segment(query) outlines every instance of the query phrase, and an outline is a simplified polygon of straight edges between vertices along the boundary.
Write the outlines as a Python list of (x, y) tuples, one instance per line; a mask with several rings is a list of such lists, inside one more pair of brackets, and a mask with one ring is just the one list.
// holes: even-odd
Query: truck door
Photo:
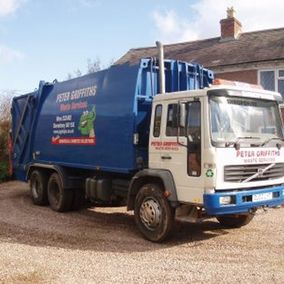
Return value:
[(173, 175), (177, 190), (177, 194), (179, 201), (198, 203), (202, 203), (203, 189), (202, 170), (202, 140), (201, 107), (201, 102), (193, 100), (186, 103), (187, 115), (185, 128), (178, 128), (178, 104), (169, 102), (163, 104), (162, 126), (160, 130), (160, 137), (154, 139), (156, 142), (156, 162), (157, 160), (157, 155), (159, 152), (159, 163), (156, 163), (156, 167), (169, 170)]

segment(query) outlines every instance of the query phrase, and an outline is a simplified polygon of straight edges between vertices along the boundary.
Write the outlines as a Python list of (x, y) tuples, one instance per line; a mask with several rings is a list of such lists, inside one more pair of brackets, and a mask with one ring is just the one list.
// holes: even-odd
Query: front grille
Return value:
[(254, 175), (256, 175), (255, 177), (247, 181), (249, 182), (254, 181), (269, 180), (279, 178), (284, 176), (284, 163), (277, 163), (279, 164), (275, 164), (264, 172), (261, 172), (266, 168), (268, 167), (272, 164), (265, 164), (243, 165), (235, 165), (225, 166), (224, 169), (224, 180), (227, 182), (236, 182), (240, 183), (248, 179)]

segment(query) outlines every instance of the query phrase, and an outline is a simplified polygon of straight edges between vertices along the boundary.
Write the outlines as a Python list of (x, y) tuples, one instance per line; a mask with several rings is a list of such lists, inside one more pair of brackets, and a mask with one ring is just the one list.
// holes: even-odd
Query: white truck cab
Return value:
[(176, 210), (176, 215), (183, 217), (217, 216), (221, 223), (234, 226), (240, 226), (248, 223), (257, 208), (267, 206), (275, 206), (284, 202), (284, 144), (282, 123), (279, 108), (282, 98), (280, 94), (263, 90), (257, 86), (240, 83), (219, 80), (217, 84), (205, 89), (157, 95), (153, 101), (152, 117), (149, 146), (149, 169), (168, 170), (171, 174), (175, 184), (177, 199), (180, 204)]
[[(174, 218), (184, 220), (197, 221), (210, 217), (215, 217), (223, 226), (232, 227), (240, 227), (249, 223), (252, 219), (256, 210), (260, 208), (277, 206), (284, 203), (284, 143), (283, 122), (280, 114), (281, 94), (263, 90), (260, 86), (217, 79), (214, 84), (204, 89), (165, 93), (165, 77), (163, 49), (162, 44), (158, 42), (160, 69), (160, 93), (153, 98), (151, 121), (149, 136), (149, 162), (148, 169), (138, 172), (131, 182), (128, 209), (134, 208), (136, 222), (143, 235), (151, 241), (162, 241), (168, 236), (171, 230)], [(136, 201), (132, 198), (137, 192)]]

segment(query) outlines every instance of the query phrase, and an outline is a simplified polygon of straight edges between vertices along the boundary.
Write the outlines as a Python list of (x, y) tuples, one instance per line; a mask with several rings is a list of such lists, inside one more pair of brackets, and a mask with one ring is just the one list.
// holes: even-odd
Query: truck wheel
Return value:
[(67, 190), (63, 188), (63, 184), (61, 179), (59, 175), (57, 173), (53, 173), (50, 177), (48, 183), (48, 198), (50, 206), (54, 211), (63, 212), (68, 211), (71, 209), (73, 193), (71, 190)]
[(30, 178), (30, 188), (32, 199), (34, 204), (37, 205), (43, 206), (48, 204), (47, 187), (48, 178), (46, 174), (43, 172), (38, 170), (34, 170), (31, 175)]
[(142, 187), (139, 191), (136, 197), (135, 204), (134, 212), (135, 218), (136, 223), (140, 231), (145, 238), (153, 242), (160, 242), (166, 239), (169, 235), (172, 229), (174, 220), (174, 209), (170, 205), (166, 198), (165, 198), (161, 189), (157, 184), (147, 184)]
[(235, 214), (237, 215), (228, 215), (220, 216), (216, 217), (220, 224), (228, 228), (238, 228), (248, 224), (253, 219), (254, 215), (255, 214), (247, 214), (239, 215)]

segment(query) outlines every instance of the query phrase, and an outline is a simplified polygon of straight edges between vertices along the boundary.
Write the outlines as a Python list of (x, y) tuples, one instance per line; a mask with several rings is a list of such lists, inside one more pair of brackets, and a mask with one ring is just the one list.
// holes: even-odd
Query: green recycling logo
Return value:
[(208, 177), (212, 178), (214, 175), (214, 173), (212, 169), (208, 169), (206, 172), (206, 177)]

